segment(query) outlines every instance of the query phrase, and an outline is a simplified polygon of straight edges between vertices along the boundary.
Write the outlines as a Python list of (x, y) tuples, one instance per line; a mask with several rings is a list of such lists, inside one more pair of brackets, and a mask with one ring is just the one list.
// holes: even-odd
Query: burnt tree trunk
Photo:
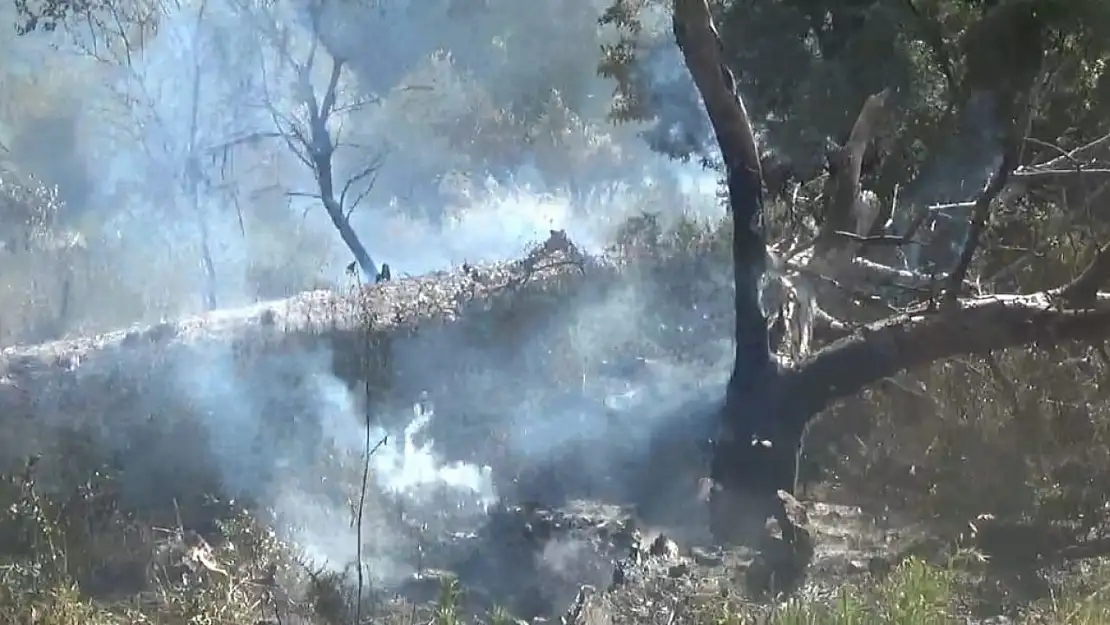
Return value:
[(767, 321), (759, 301), (760, 281), (766, 267), (766, 245), (762, 227), (763, 183), (754, 134), (743, 103), (735, 89), (735, 78), (720, 54), (721, 43), (705, 0), (675, 0), (673, 26), (677, 43), (706, 106), (725, 164), (734, 234), (732, 247), (735, 276), (735, 363), (728, 385), (718, 434), (714, 440), (711, 473), (714, 488), (710, 494), (711, 531), (718, 540), (746, 540), (755, 536), (768, 516), (779, 513), (777, 490), (792, 491), (794, 454), (803, 433), (794, 427), (805, 420), (781, 416), (780, 392), (783, 375), (772, 352)]

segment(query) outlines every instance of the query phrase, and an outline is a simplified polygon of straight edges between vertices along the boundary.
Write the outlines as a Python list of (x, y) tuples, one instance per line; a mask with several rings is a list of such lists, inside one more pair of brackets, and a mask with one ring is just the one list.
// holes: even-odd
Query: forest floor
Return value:
[[(923, 528), (875, 520), (854, 506), (812, 502), (803, 503), (817, 548), (804, 580), (792, 593), (773, 596), (752, 587), (761, 559), (749, 550), (712, 548), (700, 535), (697, 510), (679, 527), (666, 529), (638, 526), (627, 509), (597, 502), (571, 502), (555, 510), (505, 505), (493, 509), (478, 525), (424, 536), (421, 564), (408, 581), (388, 589), (374, 589), (367, 579), (359, 592), (357, 574), (304, 565), (296, 549), (232, 504), (210, 505), (208, 522), (185, 508), (142, 516), (118, 508), (109, 483), (64, 501), (41, 494), (28, 475), (5, 477), (4, 511), (0, 516), (0, 621), (13, 624), (100, 625), (132, 623), (257, 625), (261, 624), (420, 623), (506, 623), (553, 622), (597, 625), (627, 623), (768, 623), (861, 624), (1034, 623), (1081, 624), (1110, 622), (1110, 566), (1091, 560), (1067, 570), (1011, 572), (994, 570), (989, 561), (930, 538)], [(204, 528), (183, 527), (182, 517)]]

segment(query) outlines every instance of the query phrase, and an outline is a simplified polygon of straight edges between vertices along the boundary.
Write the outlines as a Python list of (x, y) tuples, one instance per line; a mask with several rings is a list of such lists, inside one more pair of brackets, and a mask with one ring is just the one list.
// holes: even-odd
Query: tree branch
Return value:
[(846, 144), (832, 151), (829, 155), (830, 169), (823, 194), (825, 203), (822, 227), (817, 240), (817, 256), (823, 259), (833, 249), (846, 248), (852, 251), (852, 255), (860, 247), (835, 233), (846, 231), (866, 236), (873, 224), (868, 222), (865, 229), (859, 227), (863, 221), (873, 222), (875, 216), (861, 214), (867, 207), (863, 197), (860, 179), (863, 156), (877, 126), (890, 93), (889, 89), (882, 92), (870, 95), (861, 108)]
[(1097, 294), (1084, 309), (1069, 309), (1058, 306), (1059, 290), (1027, 295), (992, 296), (963, 300), (960, 307), (934, 313), (917, 312), (899, 316), (863, 327), (857, 333), (826, 346), (786, 375), (783, 396), (797, 408), (787, 413), (809, 420), (834, 400), (853, 395), (871, 383), (903, 371), (959, 354), (997, 350), (1035, 343), (1056, 344), (1062, 341), (1110, 338), (1110, 294)]
[(966, 279), (970, 264), (978, 247), (991, 210), (991, 205), (1005, 187), (1017, 161), (1018, 153), (1015, 147), (1008, 147), (1004, 154), (998, 169), (986, 187), (977, 199), (972, 210), (970, 228), (959, 258), (947, 280), (945, 299), (946, 303), (954, 303), (960, 295), (961, 288)]
[(1058, 156), (1046, 162), (1033, 166), (1032, 170), (1067, 168), (1070, 163), (1073, 167), (1072, 172), (1074, 172), (1074, 166), (1079, 163), (1091, 158), (1094, 152), (1104, 148), (1110, 149), (1110, 134), (1106, 135), (1079, 147)]
[(1098, 248), (1095, 253), (1095, 258), (1073, 281), (1059, 290), (1059, 297), (1071, 306), (1078, 307), (1084, 307), (1088, 306), (1097, 299), (1098, 290), (1110, 280), (1110, 242)]
[(326, 123), (335, 108), (337, 98), (338, 84), (341, 76), (344, 60), (333, 57), (332, 68), (329, 77), (328, 83), (323, 101), (320, 106), (319, 118)]
[[(346, 208), (348, 217), (369, 191), (373, 188), (382, 160), (380, 157), (375, 157), (361, 170), (347, 179), (340, 193), (339, 204)], [(364, 189), (360, 191), (353, 201), (348, 204), (346, 199), (351, 187), (370, 177)]]

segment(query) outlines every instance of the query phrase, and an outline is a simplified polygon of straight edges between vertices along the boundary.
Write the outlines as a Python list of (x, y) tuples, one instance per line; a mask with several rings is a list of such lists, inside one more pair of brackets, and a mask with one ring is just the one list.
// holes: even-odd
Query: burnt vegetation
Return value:
[[(278, 131), (249, 139), (284, 141), (318, 181), (320, 202), (364, 279), (349, 292), (309, 292), (271, 305), (168, 322), (147, 330), (83, 337), (72, 303), (96, 290), (76, 277), (89, 252), (58, 217), (63, 203), (34, 178), (0, 170), (4, 262), (50, 277), (6, 284), (0, 412), (7, 430), (0, 494), (0, 618), (15, 624), (448, 622), (559, 618), (568, 623), (953, 623), (1007, 616), (1052, 623), (1100, 623), (1110, 619), (1110, 395), (1110, 225), (1110, 5), (1096, 0), (615, 0), (598, 21), (616, 35), (600, 52), (599, 73), (615, 82), (612, 123), (642, 123), (655, 150), (718, 170), (728, 210), (722, 223), (662, 227), (651, 213), (627, 221), (605, 254), (586, 255), (560, 230), (520, 261), (479, 265), (413, 278), (379, 267), (351, 227), (348, 188), (336, 189), (330, 156), (340, 143), (329, 131), (343, 57), (335, 53), (319, 101), (310, 80), (318, 44), (305, 60), (280, 50), (305, 88), (309, 119), (299, 125), (265, 101)], [(365, 415), (390, 414), (434, 376), (454, 412), (436, 417), (434, 438), (453, 438), (452, 458), (488, 462), (502, 498), (479, 523), (462, 529), (414, 521), (402, 501), (366, 493), (377, 487), (367, 458), (320, 461), (358, 503), (359, 553), (378, 524), (420, 558), (414, 576), (400, 587), (374, 588), (359, 572), (322, 569), (273, 531), (265, 504), (232, 495), (210, 471), (181, 476), (213, 436), (189, 420), (201, 410), (157, 395), (180, 370), (167, 362), (214, 368), (213, 349), (230, 350), (237, 377), (284, 391), (312, 383), (305, 371), (287, 362), (322, 346), (330, 350), (329, 371), (359, 393)], [(730, 372), (723, 397), (665, 408), (679, 415), (645, 437), (645, 452), (622, 457), (628, 475), (582, 476), (598, 448), (586, 445), (536, 466), (502, 441), (514, 400), (473, 385), (472, 363), (543, 379), (568, 393), (585, 384), (585, 365), (574, 361), (571, 312), (633, 283), (668, 305), (642, 309), (644, 328), (681, 327), (696, 307), (704, 336), (653, 330), (660, 352), (682, 362), (704, 359), (705, 335), (731, 337)], [(20, 34), (123, 19), (111, 2), (17, 1)], [(323, 435), (267, 394), (275, 430), (258, 435), (269, 446)], [(687, 72), (665, 84), (645, 66), (674, 50)], [(162, 473), (137, 476), (132, 466), (144, 454), (164, 457)], [(114, 448), (106, 428), (126, 428), (135, 444)], [(661, 10), (672, 26), (660, 35), (642, 24)], [(645, 366), (615, 354), (609, 366)], [(373, 176), (377, 160), (352, 178)]]

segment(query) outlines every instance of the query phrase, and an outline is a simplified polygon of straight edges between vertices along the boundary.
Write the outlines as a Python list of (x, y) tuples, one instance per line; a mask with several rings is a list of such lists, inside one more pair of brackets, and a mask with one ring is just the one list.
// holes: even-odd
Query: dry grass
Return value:
[[(5, 512), (0, 518), (0, 618), (4, 623), (53, 625), (194, 624), (318, 623), (324, 625), (354, 622), (354, 590), (336, 574), (316, 572), (299, 561), (294, 548), (281, 542), (246, 511), (222, 505), (214, 532), (206, 540), (173, 524), (163, 527), (156, 517), (173, 517), (172, 510), (127, 510), (112, 498), (113, 475), (94, 475), (96, 482), (69, 492), (41, 493), (34, 483), (33, 468), (22, 476), (5, 476), (1, 494)], [(940, 567), (911, 557), (886, 574), (841, 587), (834, 595), (819, 599), (798, 597), (772, 604), (750, 602), (735, 592), (694, 598), (677, 594), (662, 600), (675, 603), (667, 622), (727, 625), (757, 623), (788, 625), (889, 624), (965, 624), (969, 605), (975, 604), (977, 587), (967, 581), (967, 571), (954, 562)], [(1061, 578), (1054, 596), (1024, 606), (1023, 622), (1076, 625), (1104, 623), (1110, 618), (1110, 566), (1091, 566), (1073, 578)], [(471, 621), (461, 607), (464, 588), (446, 580), (436, 601), (416, 607), (376, 596), (363, 602), (364, 622), (452, 624)], [(484, 621), (492, 624), (513, 622), (507, 613), (494, 610)], [(619, 615), (595, 610), (592, 616), (616, 623), (628, 622)]]

